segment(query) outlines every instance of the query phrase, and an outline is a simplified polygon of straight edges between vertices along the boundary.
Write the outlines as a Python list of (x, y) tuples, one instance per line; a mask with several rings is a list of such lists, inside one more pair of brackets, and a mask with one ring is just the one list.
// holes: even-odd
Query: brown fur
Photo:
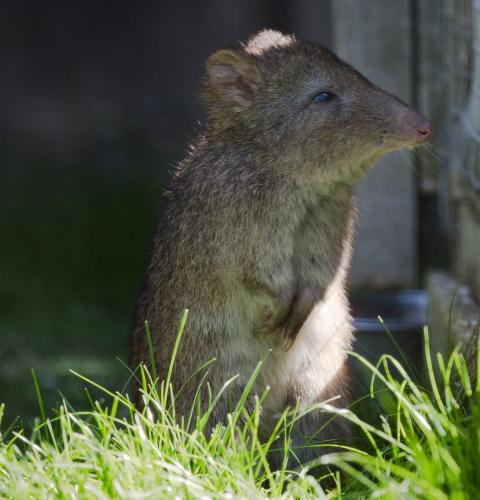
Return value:
[[(344, 282), (349, 265), (354, 214), (353, 185), (375, 160), (389, 151), (421, 142), (416, 129), (429, 127), (428, 122), (402, 102), (377, 87), (320, 45), (299, 42), (274, 31), (263, 31), (239, 49), (218, 51), (211, 56), (207, 64), (203, 95), (207, 109), (207, 125), (187, 158), (178, 166), (167, 193), (168, 203), (160, 218), (143, 287), (137, 302), (130, 340), (130, 365), (134, 368), (141, 362), (150, 365), (143, 321), (148, 320), (152, 332), (157, 368), (161, 379), (165, 377), (183, 309), (189, 308), (189, 319), (173, 373), (173, 387), (178, 390), (201, 364), (215, 357), (207, 376), (213, 392), (218, 391), (229, 377), (237, 376), (229, 391), (233, 400), (240, 394), (259, 360), (271, 351), (255, 386), (258, 392), (271, 387), (264, 406), (264, 427), (267, 433), (276, 415), (288, 405), (306, 406), (337, 394), (343, 396), (336, 404), (347, 405), (349, 383), (345, 358), (352, 341), (352, 328)], [(177, 414), (189, 412), (199, 379), (190, 382), (177, 400)], [(325, 418), (316, 412), (302, 419), (297, 436), (312, 436)], [(223, 421), (230, 410), (231, 399), (226, 397), (218, 403), (212, 422)], [(320, 437), (342, 437), (347, 427), (337, 419)], [(311, 97), (326, 89), (338, 96), (330, 102), (314, 104)], [(303, 459), (311, 458), (312, 453), (303, 453)]]

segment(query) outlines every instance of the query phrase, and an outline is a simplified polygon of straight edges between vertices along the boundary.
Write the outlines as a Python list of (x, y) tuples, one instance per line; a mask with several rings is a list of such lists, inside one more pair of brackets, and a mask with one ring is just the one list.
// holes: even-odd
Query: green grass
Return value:
[[(425, 330), (427, 381), (424, 387), (414, 381), (399, 361), (390, 355), (383, 356), (375, 367), (361, 356), (356, 356), (371, 375), (370, 398), (384, 409), (378, 419), (361, 419), (356, 409), (358, 402), (347, 410), (338, 410), (327, 402), (317, 405), (321, 410), (351, 421), (357, 431), (357, 437), (350, 448), (322, 457), (314, 463), (292, 469), (285, 460), (279, 470), (272, 470), (267, 457), (281, 437), (285, 453), (290, 449), (289, 431), (297, 415), (295, 411), (285, 412), (272, 436), (262, 443), (258, 437), (261, 401), (266, 394), (255, 397), (253, 410), (247, 410), (246, 402), (260, 365), (225, 425), (217, 425), (211, 433), (205, 432), (217, 395), (212, 395), (204, 412), (200, 413), (198, 399), (192, 403), (192, 412), (180, 420), (175, 413), (175, 398), (168, 379), (159, 386), (142, 366), (137, 374), (142, 383), (145, 408), (139, 411), (125, 394), (99, 387), (95, 382), (76, 374), (82, 381), (103, 392), (108, 402), (91, 401), (91, 410), (75, 412), (65, 400), (54, 416), (46, 415), (37, 381), (41, 417), (32, 431), (22, 430), (3, 433), (0, 451), (0, 496), (15, 498), (263, 498), (318, 498), (325, 494), (332, 498), (357, 498), (361, 497), (455, 499), (480, 498), (480, 377), (478, 369), (480, 351), (475, 348), (475, 358), (471, 364), (457, 347), (447, 360), (438, 354), (433, 360), (429, 350), (428, 334)], [(169, 372), (174, 369), (175, 350)]]
[(359, 359), (372, 372), (371, 397), (377, 397), (374, 388), (377, 380), (397, 406), (389, 415), (381, 415), (381, 425), (373, 425), (361, 420), (350, 410), (342, 412), (334, 408), (329, 409), (334, 413), (340, 413), (360, 429), (370, 445), (362, 450), (353, 450), (323, 459), (324, 463), (335, 464), (343, 470), (357, 491), (385, 498), (396, 498), (463, 499), (480, 497), (480, 379), (478, 368), (480, 359), (479, 344), (467, 355), (461, 354), (459, 345), (446, 360), (437, 352), (435, 365), (430, 354), (428, 330), (425, 329), (425, 355), (428, 383), (425, 389), (414, 382), (400, 362), (390, 355), (382, 356), (376, 366), (371, 365), (366, 359)]

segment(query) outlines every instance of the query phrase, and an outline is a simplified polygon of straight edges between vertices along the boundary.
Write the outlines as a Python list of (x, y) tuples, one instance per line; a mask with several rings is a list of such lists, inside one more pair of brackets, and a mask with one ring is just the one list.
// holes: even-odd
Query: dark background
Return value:
[(0, 203), (0, 402), (6, 402), (7, 425), (18, 414), (23, 420), (39, 414), (30, 369), (36, 369), (47, 410), (65, 396), (76, 409), (87, 403), (83, 383), (67, 371), (71, 368), (113, 389), (121, 389), (130, 374), (118, 359), (125, 360), (128, 324), (141, 278), (163, 188), (173, 164), (181, 159), (188, 143), (194, 138), (203, 114), (197, 95), (205, 59), (215, 49), (233, 45), (264, 27), (281, 29), (302, 38), (331, 44), (329, 1), (193, 1), (41, 2), (32, 0), (0, 3)]

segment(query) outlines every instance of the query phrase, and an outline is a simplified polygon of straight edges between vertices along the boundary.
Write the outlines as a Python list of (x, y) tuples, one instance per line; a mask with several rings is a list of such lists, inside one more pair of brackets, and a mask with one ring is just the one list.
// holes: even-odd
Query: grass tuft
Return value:
[[(458, 346), (447, 359), (439, 354), (433, 358), (430, 352), (428, 334), (425, 329), (426, 377), (425, 388), (416, 382), (402, 363), (391, 355), (383, 355), (375, 365), (357, 354), (352, 353), (371, 375), (370, 400), (381, 400), (387, 394), (389, 403), (377, 419), (363, 420), (353, 408), (339, 409), (328, 400), (315, 406), (335, 418), (347, 418), (358, 431), (358, 440), (295, 470), (289, 469), (287, 454), (293, 453), (290, 432), (295, 419), (301, 417), (298, 411), (285, 411), (271, 436), (260, 441), (259, 430), (262, 403), (268, 392), (256, 396), (252, 394), (255, 380), (264, 362), (259, 364), (227, 421), (212, 427), (209, 423), (216, 403), (233, 379), (226, 382), (219, 394), (210, 394), (206, 409), (200, 413), (199, 390), (192, 404), (191, 414), (180, 419), (175, 413), (175, 395), (169, 379), (159, 384), (152, 364), (150, 371), (142, 365), (137, 369), (145, 408), (137, 409), (127, 394), (110, 390), (75, 372), (77, 377), (103, 393), (107, 402), (93, 399), (90, 411), (74, 412), (65, 400), (52, 417), (44, 411), (38, 380), (32, 370), (41, 416), (33, 431), (6, 432), (0, 439), (0, 497), (15, 498), (285, 498), (358, 498), (362, 497), (456, 499), (478, 498), (480, 494), (480, 389), (478, 344), (473, 366)], [(281, 442), (285, 458), (277, 471), (270, 466), (269, 454)], [(185, 312), (176, 345), (177, 351), (187, 318)], [(174, 354), (168, 374), (173, 370)], [(4, 409), (0, 405), (0, 422)]]
[[(396, 411), (381, 416), (381, 425), (374, 426), (360, 419), (352, 411), (345, 411), (341, 414), (353, 423), (367, 439), (371, 450), (359, 449), (336, 453), (323, 457), (319, 462), (336, 466), (345, 472), (345, 481), (356, 494), (371, 495), (383, 498), (396, 498), (463, 499), (480, 497), (480, 388), (477, 377), (479, 357), (477, 344), (476, 366), (468, 363), (469, 356), (462, 354), (460, 346), (456, 347), (445, 362), (441, 353), (436, 354), (438, 363), (434, 365), (430, 351), (428, 329), (424, 328), (427, 380), (426, 387), (421, 387), (411, 379), (398, 360), (389, 355), (382, 356), (376, 367), (360, 356), (353, 354), (372, 374), (371, 396), (375, 397), (378, 389), (385, 388), (396, 401)], [(338, 413), (342, 412), (332, 406), (331, 412)], [(375, 389), (375, 381), (382, 387)]]

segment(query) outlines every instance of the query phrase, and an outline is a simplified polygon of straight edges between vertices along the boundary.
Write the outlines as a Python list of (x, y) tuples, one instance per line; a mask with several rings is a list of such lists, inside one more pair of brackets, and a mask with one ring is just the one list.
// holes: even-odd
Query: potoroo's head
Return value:
[(207, 104), (208, 126), (212, 134), (228, 132), (242, 140), (255, 141), (257, 151), (268, 150), (273, 157), (277, 151), (279, 160), (288, 159), (293, 167), (321, 170), (323, 180), (354, 182), (367, 166), (386, 153), (404, 147), (413, 147), (426, 141), (431, 135), (431, 124), (427, 119), (403, 102), (373, 84), (358, 72), (322, 46), (312, 43), (304, 43), (275, 31), (266, 30), (259, 33), (238, 49), (229, 49), (216, 51), (208, 60), (203, 93)]

